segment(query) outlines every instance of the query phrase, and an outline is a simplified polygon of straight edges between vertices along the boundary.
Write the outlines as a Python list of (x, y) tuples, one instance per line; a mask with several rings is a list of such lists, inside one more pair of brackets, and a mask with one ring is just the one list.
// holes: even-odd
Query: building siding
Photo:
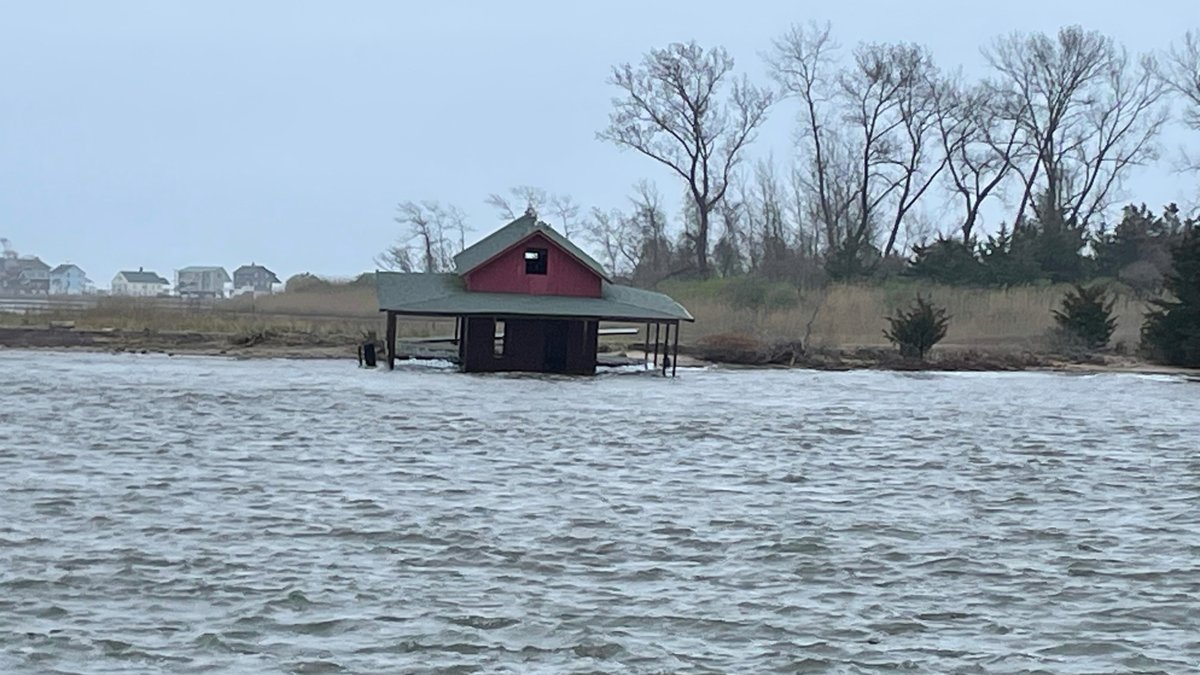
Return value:
[[(499, 292), (541, 295), (558, 295), (584, 297), (601, 297), (601, 277), (542, 235), (536, 234), (467, 274), (465, 287), (472, 292)], [(529, 248), (547, 249), (547, 274), (526, 274), (524, 253)]]
[[(474, 317), (467, 319), (460, 354), (465, 372), (504, 372), (508, 371), (553, 372), (568, 374), (594, 374), (597, 360), (598, 325), (597, 321), (554, 319), (504, 319), (505, 344), (503, 353), (498, 355), (495, 346), (496, 319)], [(558, 350), (562, 360), (557, 364), (551, 364), (547, 341), (560, 340)]]

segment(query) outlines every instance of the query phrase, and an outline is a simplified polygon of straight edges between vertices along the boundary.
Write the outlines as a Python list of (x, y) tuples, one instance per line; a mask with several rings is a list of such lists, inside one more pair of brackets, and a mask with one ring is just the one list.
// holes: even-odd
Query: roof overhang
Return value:
[(664, 294), (606, 282), (602, 282), (602, 293), (600, 298), (553, 295), (531, 295), (515, 293), (471, 292), (466, 290), (461, 279), (456, 274), (439, 274), (376, 272), (377, 292), (380, 310), (404, 315), (441, 317), (470, 316), (582, 319), (640, 323), (647, 322), (691, 322), (695, 320), (683, 306)]

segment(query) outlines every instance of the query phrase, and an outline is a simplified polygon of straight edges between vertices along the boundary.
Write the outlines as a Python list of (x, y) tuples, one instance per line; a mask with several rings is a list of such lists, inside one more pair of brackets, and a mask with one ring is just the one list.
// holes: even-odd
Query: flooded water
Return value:
[(673, 381), (631, 372), (584, 379), (464, 375), (427, 368), (374, 372), (343, 362), (253, 362), (144, 356), (54, 355), (0, 351), (0, 672), (823, 672), (1189, 671), (1200, 664), (1200, 384), (1172, 378), (1125, 375), (840, 373), (689, 370)]

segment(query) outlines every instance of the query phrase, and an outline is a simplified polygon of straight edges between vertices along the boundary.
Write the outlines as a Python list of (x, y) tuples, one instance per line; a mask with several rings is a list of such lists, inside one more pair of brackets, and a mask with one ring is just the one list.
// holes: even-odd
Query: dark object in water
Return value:
[(361, 344), (358, 351), (359, 355), (359, 365), (371, 368), (376, 368), (377, 362), (376, 345), (372, 342), (366, 342)]

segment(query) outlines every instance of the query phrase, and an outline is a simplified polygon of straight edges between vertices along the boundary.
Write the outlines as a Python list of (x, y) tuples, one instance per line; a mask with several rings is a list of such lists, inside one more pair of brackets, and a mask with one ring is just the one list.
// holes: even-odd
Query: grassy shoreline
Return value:
[[(1110, 352), (1082, 353), (1065, 350), (1054, 342), (1052, 311), (1061, 301), (1066, 286), (977, 289), (906, 283), (875, 285), (835, 285), (813, 290), (733, 279), (672, 283), (660, 288), (682, 302), (698, 320), (681, 329), (681, 362), (746, 366), (813, 368), (821, 370), (876, 369), (901, 370), (1133, 370), (1139, 372), (1174, 372), (1132, 357), (1147, 301), (1125, 294), (1117, 294), (1118, 325)], [(242, 297), (198, 307), (183, 307), (147, 300), (108, 297), (93, 308), (20, 315), (0, 315), (0, 347), (203, 355), (242, 358), (356, 358), (356, 347), (371, 333), (384, 334), (372, 287), (357, 283), (257, 298)], [(882, 336), (886, 316), (910, 302), (918, 292), (947, 308), (952, 317), (948, 338), (935, 348), (928, 363), (901, 359)], [(411, 320), (398, 322), (400, 338), (453, 335), (452, 320)], [(604, 340), (609, 354), (631, 353), (641, 348), (641, 339), (626, 337)], [(439, 349), (408, 344), (401, 351), (437, 354)]]

